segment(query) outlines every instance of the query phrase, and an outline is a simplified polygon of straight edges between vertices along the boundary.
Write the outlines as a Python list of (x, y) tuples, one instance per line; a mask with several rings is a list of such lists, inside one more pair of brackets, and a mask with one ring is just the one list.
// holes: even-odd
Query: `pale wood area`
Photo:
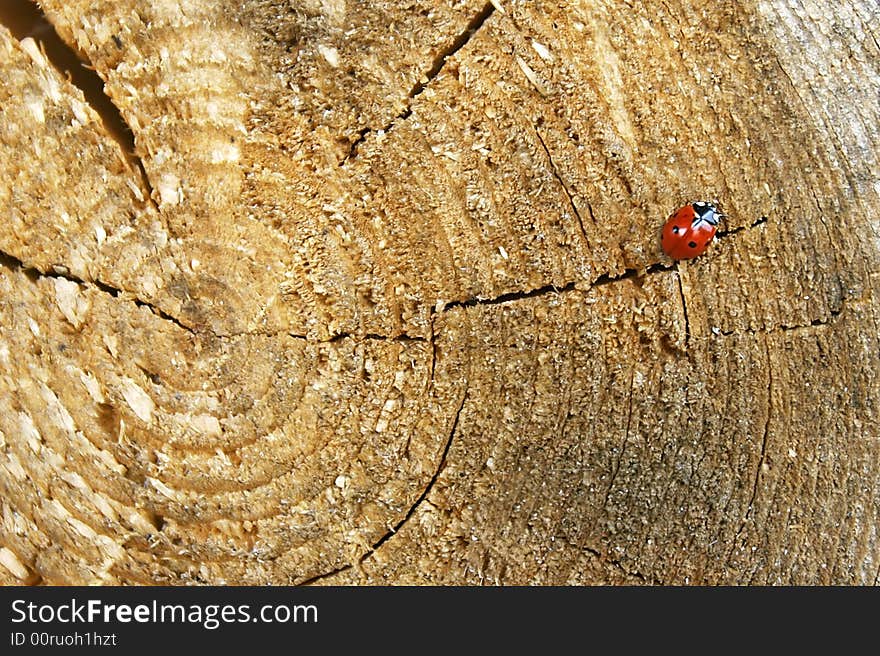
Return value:
[[(57, 34), (103, 79), (109, 114), (45, 58), (37, 42), (0, 31), (0, 583), (422, 584), (874, 584), (880, 571), (880, 469), (878, 303), (880, 252), (880, 8), (874, 0), (483, 2), (112, 0), (41, 0)], [(662, 255), (658, 236), (665, 217), (684, 202), (715, 199), (727, 216), (716, 242), (700, 259), (677, 264)]]

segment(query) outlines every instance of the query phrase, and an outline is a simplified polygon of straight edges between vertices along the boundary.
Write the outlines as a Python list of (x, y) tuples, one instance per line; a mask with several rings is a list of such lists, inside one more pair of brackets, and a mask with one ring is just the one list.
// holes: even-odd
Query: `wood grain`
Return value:
[[(828, 4), (812, 0), (596, 2), (349, 2), (59, 1), (40, 2), (53, 32), (98, 75), (111, 108), (95, 103), (27, 38), (0, 25), (0, 484), (0, 582), (59, 584), (876, 584), (880, 570), (877, 291), (880, 191), (880, 9), (867, 0)], [(672, 209), (697, 199), (716, 200), (726, 215), (715, 245), (693, 262), (673, 263), (659, 249), (659, 229)]]

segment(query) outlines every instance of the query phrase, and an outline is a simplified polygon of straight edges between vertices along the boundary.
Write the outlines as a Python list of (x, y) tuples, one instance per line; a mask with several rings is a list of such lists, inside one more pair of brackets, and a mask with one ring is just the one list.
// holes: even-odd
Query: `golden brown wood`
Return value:
[[(0, 583), (725, 584), (873, 584), (880, 573), (877, 280), (880, 251), (880, 9), (870, 0), (647, 1), (394, 3), (354, 1), (42, 0), (56, 33), (100, 75), (117, 117), (100, 108), (43, 55), (38, 42), (0, 30)], [(676, 265), (663, 256), (657, 238), (665, 217), (685, 201), (716, 198), (728, 218), (706, 256)]]

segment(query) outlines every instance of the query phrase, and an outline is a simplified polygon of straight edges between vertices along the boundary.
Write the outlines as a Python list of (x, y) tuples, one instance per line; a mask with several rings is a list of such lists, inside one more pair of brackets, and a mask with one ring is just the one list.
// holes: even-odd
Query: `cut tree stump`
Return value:
[[(876, 584), (880, 573), (880, 432), (878, 427), (880, 218), (880, 9), (875, 0), (809, 0), (592, 2), (276, 0), (40, 0), (48, 25), (27, 33), (12, 14), (35, 6), (16, 0), (0, 29), (0, 583), (63, 584)], [(700, 199), (717, 201), (726, 218), (705, 256), (676, 264), (659, 250), (660, 227), (675, 207)], [(67, 75), (50, 52), (50, 42), (83, 60)]]

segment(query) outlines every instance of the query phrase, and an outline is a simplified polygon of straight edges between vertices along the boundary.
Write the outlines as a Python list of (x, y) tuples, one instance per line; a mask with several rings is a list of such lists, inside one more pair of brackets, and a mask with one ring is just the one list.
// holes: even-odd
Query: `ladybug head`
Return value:
[(697, 224), (704, 221), (713, 226), (717, 226), (721, 218), (725, 216), (719, 212), (714, 204), (704, 201), (695, 201), (692, 205), (695, 214), (693, 223)]

